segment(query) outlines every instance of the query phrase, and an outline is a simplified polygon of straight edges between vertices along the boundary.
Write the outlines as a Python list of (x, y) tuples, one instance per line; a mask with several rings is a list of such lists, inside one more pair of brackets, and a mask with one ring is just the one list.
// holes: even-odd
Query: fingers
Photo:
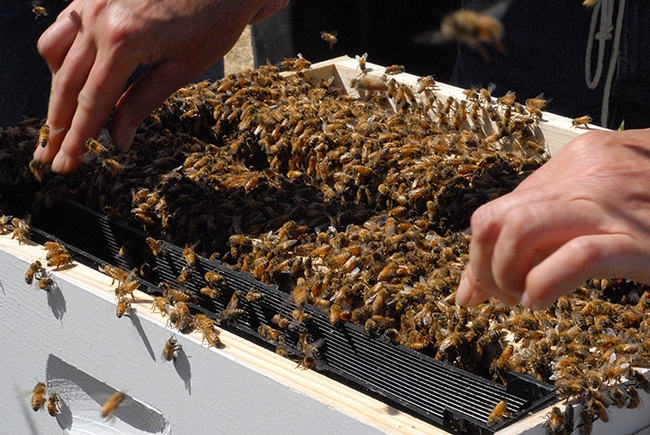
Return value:
[(70, 102), (76, 102), (95, 60), (96, 52), (95, 48), (91, 41), (81, 38), (77, 38), (68, 52), (65, 61), (53, 78), (47, 121), (51, 130), (50, 142), (45, 148), (39, 147), (35, 150), (34, 156), (38, 161), (51, 162), (60, 149), (64, 137), (66, 137), (76, 110), (77, 106)]
[(61, 67), (66, 56), (73, 44), (81, 26), (81, 19), (76, 10), (72, 10), (68, 14), (67, 9), (58, 16), (56, 22), (45, 31), (38, 40), (37, 47), (40, 54), (44, 57), (53, 73), (57, 72)]
[(195, 78), (188, 73), (184, 73), (184, 66), (171, 62), (167, 62), (152, 67), (137, 80), (124, 94), (117, 104), (113, 115), (112, 132), (113, 143), (120, 150), (124, 151), (129, 148), (137, 129), (144, 119), (172, 93)]
[[(472, 218), (473, 238), (470, 250), (470, 262), (459, 286), (456, 297), (459, 303), (472, 305), (483, 301), (491, 294), (507, 304), (516, 304), (529, 289), (528, 285), (540, 285), (531, 276), (531, 271), (538, 268), (548, 274), (545, 280), (551, 280), (555, 275), (553, 266), (555, 252), (570, 241), (588, 235), (596, 236), (615, 229), (606, 227), (601, 218), (602, 214), (594, 204), (583, 200), (563, 201), (545, 200), (522, 204), (517, 196), (536, 197), (534, 192), (527, 190), (524, 195), (512, 194), (479, 209)], [(559, 295), (575, 288), (587, 278), (582, 271), (579, 277), (553, 288), (546, 287), (542, 290), (533, 290), (522, 303), (533, 304), (538, 308), (554, 300)], [(542, 300), (537, 291), (547, 294), (547, 299)]]
[[(596, 234), (604, 232), (605, 225), (596, 206), (586, 200), (575, 200), (570, 202), (550, 201), (538, 202), (511, 210), (505, 218), (489, 262), (491, 269), (480, 272), (492, 275), (492, 280), (501, 291), (518, 299), (523, 292), (528, 272), (548, 255), (555, 251), (567, 241), (588, 234)], [(478, 265), (486, 265), (489, 259), (481, 259)]]
[(640, 249), (635, 239), (627, 234), (600, 234), (579, 237), (572, 239), (531, 270), (527, 278), (524, 292), (521, 299), (523, 305), (532, 309), (541, 309), (550, 305), (560, 296), (573, 290), (591, 277), (606, 277), (625, 276), (631, 279), (639, 279), (648, 278), (635, 276), (636, 271), (647, 268), (649, 254)]

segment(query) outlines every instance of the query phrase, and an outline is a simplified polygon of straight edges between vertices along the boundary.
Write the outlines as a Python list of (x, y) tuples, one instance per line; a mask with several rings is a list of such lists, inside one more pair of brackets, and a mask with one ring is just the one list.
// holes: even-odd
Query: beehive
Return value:
[[(338, 150), (335, 142), (320, 143), (315, 138), (314, 143), (308, 144), (315, 149), (320, 145), (325, 151), (322, 159), (316, 161), (314, 167), (316, 168), (327, 159), (336, 160), (331, 158), (335, 154), (339, 163), (334, 163), (340, 167), (345, 167), (346, 163), (352, 168), (357, 165), (357, 172), (360, 170), (365, 173), (366, 169), (359, 168), (365, 166), (374, 171), (378, 177), (388, 176), (392, 168), (394, 178), (392, 182), (388, 179), (387, 182), (377, 183), (371, 186), (377, 190), (377, 193), (370, 189), (370, 193), (362, 192), (362, 202), (364, 201), (373, 207), (357, 216), (361, 208), (356, 200), (360, 189), (357, 189), (354, 195), (350, 195), (352, 184), (344, 184), (340, 186), (341, 181), (333, 177), (330, 184), (327, 175), (337, 168), (327, 167), (316, 178), (320, 177), (320, 182), (315, 184), (313, 176), (311, 183), (306, 183), (303, 189), (311, 189), (309, 199), (320, 198), (320, 205), (315, 211), (321, 214), (321, 220), (314, 227), (320, 227), (320, 234), (324, 234), (323, 236), (341, 243), (349, 243), (350, 237), (347, 237), (347, 242), (341, 242), (340, 238), (344, 228), (347, 232), (356, 228), (357, 233), (363, 233), (364, 230), (380, 232), (381, 236), (377, 240), (371, 240), (374, 243), (393, 235), (400, 236), (391, 227), (406, 224), (405, 228), (413, 228), (413, 223), (409, 223), (406, 217), (410, 217), (401, 213), (408, 213), (409, 210), (404, 210), (405, 204), (407, 205), (410, 192), (419, 188), (417, 184), (417, 175), (409, 179), (407, 168), (398, 167), (403, 171), (396, 174), (397, 171), (389, 166), (400, 162), (407, 153), (414, 153), (418, 157), (431, 157), (426, 155), (424, 147), (414, 149), (412, 144), (397, 143), (391, 146), (389, 143), (397, 138), (409, 137), (409, 134), (396, 133), (396, 138), (390, 134), (383, 139), (377, 149), (370, 150), (369, 153), (386, 150), (387, 155), (377, 157), (378, 166), (368, 166), (365, 161), (350, 164), (354, 156), (345, 156), (346, 149)], [(213, 136), (212, 140), (221, 140), (220, 146), (231, 151), (224, 155), (220, 155), (221, 162), (211, 160), (209, 165), (211, 171), (217, 166), (217, 171), (205, 173), (206, 176), (211, 176), (210, 180), (216, 180), (209, 186), (216, 191), (238, 189), (242, 191), (239, 195), (232, 197), (242, 201), (248, 196), (256, 199), (256, 191), (261, 189), (260, 182), (265, 188), (262, 192), (270, 196), (268, 192), (277, 192), (281, 190), (297, 190), (297, 183), (303, 181), (309, 174), (309, 164), (306, 162), (304, 167), (299, 166), (296, 158), (288, 159), (288, 162), (293, 162), (294, 167), (283, 161), (283, 149), (288, 153), (287, 148), (282, 148), (281, 134), (277, 138), (273, 138), (274, 132), (288, 118), (280, 116), (278, 118), (273, 117), (273, 111), (281, 112), (278, 104), (267, 104), (265, 99), (260, 100), (272, 109), (264, 111), (262, 106), (255, 106), (250, 118), (241, 115), (247, 109), (243, 106), (243, 101), (237, 102), (236, 91), (226, 97), (235, 98), (227, 104), (227, 108), (220, 108), (219, 110), (231, 110), (223, 119), (224, 124), (230, 115), (239, 123), (236, 131), (248, 132), (262, 140), (270, 136), (276, 142), (255, 146), (255, 141), (248, 141), (245, 139), (241, 142), (226, 142), (223, 137)], [(533, 169), (543, 161), (543, 157), (539, 153), (539, 147), (543, 146), (554, 149), (570, 137), (574, 137), (579, 132), (570, 128), (570, 121), (544, 113), (545, 123), (534, 120), (529, 124), (526, 120), (532, 119), (528, 113), (517, 113), (511, 117), (523, 122), (522, 127), (526, 132), (521, 134), (526, 140), (521, 142), (498, 136), (491, 136), (498, 132), (498, 124), (490, 118), (489, 110), (484, 108), (492, 105), (498, 107), (496, 102), (482, 96), (480, 116), (481, 122), (473, 123), (469, 109), (467, 119), (459, 119), (459, 128), (454, 126), (455, 119), (463, 112), (457, 109), (461, 106), (458, 101), (465, 96), (462, 92), (438, 83), (436, 91), (438, 98), (431, 103), (435, 104), (439, 113), (446, 110), (445, 116), (450, 117), (444, 121), (448, 127), (451, 126), (454, 141), (441, 143), (432, 143), (445, 151), (452, 151), (452, 156), (459, 158), (456, 148), (459, 148), (463, 140), (468, 140), (469, 136), (463, 136), (462, 132), (466, 122), (468, 128), (480, 124), (484, 138), (491, 137), (498, 142), (495, 147), (484, 150), (491, 155), (492, 163), (499, 158), (505, 158), (500, 164), (498, 173), (505, 176), (501, 178), (507, 182), (507, 186), (498, 186), (498, 191), (492, 193), (496, 195), (504, 193), (516, 185), (516, 182), (527, 172)], [(216, 145), (205, 145), (201, 140), (207, 141), (215, 131), (209, 121), (206, 122), (205, 109), (214, 112), (219, 102), (206, 104), (202, 98), (209, 98), (200, 88), (185, 90), (171, 98), (170, 102), (149, 120), (151, 126), (149, 129), (156, 132), (150, 137), (139, 137), (136, 147), (148, 144), (151, 146), (163, 140), (170, 140), (169, 138), (165, 138), (165, 134), (172, 137), (171, 141), (176, 141), (183, 154), (179, 154), (182, 159), (171, 151), (167, 151), (168, 155), (157, 155), (148, 165), (137, 164), (128, 159), (133, 158), (132, 155), (121, 162), (124, 173), (136, 167), (145, 181), (147, 177), (154, 177), (159, 170), (176, 168), (181, 161), (190, 170), (181, 175), (180, 170), (166, 172), (166, 182), (178, 180), (178, 177), (195, 177), (206, 164), (204, 161), (203, 166), (195, 164), (206, 155), (192, 155), (196, 150), (204, 150), (206, 146), (217, 154)], [(393, 242), (396, 246), (391, 251), (391, 255), (403, 249), (401, 246), (409, 243), (428, 247), (429, 250), (434, 252), (434, 257), (429, 257), (430, 263), (442, 258), (453, 266), (451, 267), (452, 272), (447, 276), (440, 278), (444, 289), (435, 294), (436, 303), (452, 306), (448, 298), (453, 293), (453, 282), (461, 271), (466, 252), (467, 235), (462, 232), (467, 226), (468, 216), (474, 208), (484, 201), (491, 198), (483, 196), (472, 191), (473, 185), (478, 181), (486, 181), (480, 177), (472, 179), (471, 182), (467, 182), (467, 177), (462, 177), (464, 185), (456, 178), (457, 172), (452, 172), (451, 181), (441, 184), (447, 191), (464, 192), (468, 196), (464, 197), (455, 193), (450, 196), (458, 200), (459, 198), (465, 198), (472, 206), (462, 209), (462, 213), (454, 213), (453, 201), (444, 215), (446, 223), (430, 229), (427, 225), (424, 233), (415, 235), (417, 238), (397, 236)], [(232, 218), (227, 212), (220, 215), (225, 219), (237, 237), (222, 239), (220, 243), (230, 248), (230, 260), (226, 257), (227, 262), (238, 263), (234, 266), (245, 269), (245, 264), (239, 264), (239, 262), (245, 263), (247, 256), (245, 251), (252, 249), (254, 243), (263, 247), (265, 244), (277, 243), (273, 257), (282, 258), (282, 261), (290, 261), (279, 268), (274, 277), (257, 276), (268, 282), (273, 282), (270, 278), (275, 278), (280, 287), (289, 290), (301, 283), (300, 278), (309, 278), (295, 274), (292, 269), (296, 258), (303, 259), (310, 256), (304, 254), (311, 252), (305, 250), (304, 245), (310, 239), (304, 230), (296, 228), (301, 225), (290, 224), (293, 219), (276, 220), (272, 225), (272, 218), (267, 216), (264, 226), (258, 229), (248, 239), (240, 237), (241, 228), (247, 228), (245, 223)], [(416, 107), (416, 102), (405, 100), (401, 102), (398, 98), (396, 107), (394, 103), (391, 111), (363, 113), (363, 107), (391, 105), (391, 100), (382, 100), (382, 92), (359, 85), (359, 80), (373, 76), (381, 77), (383, 68), (368, 63), (363, 75), (354, 59), (339, 59), (323, 65), (316, 65), (310, 71), (301, 73), (312, 76), (316, 80), (317, 86), (324, 90), (320, 91), (323, 97), (338, 87), (345, 89), (345, 93), (354, 97), (355, 92), (361, 91), (361, 100), (356, 98), (346, 100), (350, 107), (362, 111), (355, 117), (365, 120), (365, 127), (360, 124), (355, 126), (372, 135), (374, 132), (371, 130), (378, 116), (384, 116), (385, 113), (411, 112), (413, 107), (405, 107), (407, 105)], [(136, 217), (135, 222), (138, 222), (155, 237), (163, 237), (161, 229), (171, 231), (172, 234), (166, 234), (170, 241), (181, 245), (196, 243), (196, 238), (188, 237), (189, 229), (184, 234), (183, 225), (167, 228), (160, 224), (164, 221), (161, 212), (159, 217), (156, 213), (149, 213), (149, 208), (142, 205), (147, 203), (148, 193), (153, 195), (160, 191), (160, 186), (154, 188), (155, 182), (149, 181), (148, 192), (141, 192), (143, 196), (138, 196), (138, 191), (135, 191), (134, 202), (107, 201), (109, 199), (119, 198), (119, 193), (109, 198), (107, 192), (93, 190), (97, 188), (89, 185), (86, 190), (81, 189), (86, 197), (99, 199), (97, 204), (89, 204), (113, 216), (120, 216), (126, 210), (127, 216), (133, 206), (133, 214)], [(406, 345), (443, 360), (455, 360), (461, 367), (480, 372), (480, 365), (476, 361), (463, 360), (460, 348), (456, 342), (449, 340), (449, 336), (466, 332), (458, 329), (457, 324), (479, 325), (480, 309), (486, 309), (485, 306), (476, 311), (464, 311), (456, 308), (449, 310), (449, 307), (436, 307), (436, 312), (451, 311), (451, 319), (447, 319), (446, 322), (455, 322), (452, 327), (446, 327), (448, 335), (441, 337), (436, 345), (432, 339), (427, 337), (420, 342), (419, 335), (413, 333), (414, 339), (405, 342)], [(419, 284), (429, 288), (426, 290), (430, 292), (432, 286), (425, 278), (424, 283), (416, 277), (426, 275), (427, 271), (420, 269), (413, 272), (416, 279), (412, 279), (411, 282), (400, 282), (401, 288), (398, 290), (393, 286), (387, 293), (390, 295), (406, 295), (404, 305), (413, 304), (412, 307), (417, 307), (421, 310), (427, 306), (426, 303), (434, 303), (433, 296), (428, 296), (424, 289), (418, 289)], [(361, 272), (358, 261), (348, 263), (353, 256), (361, 257), (350, 252), (345, 259), (337, 260), (324, 255), (319, 259), (312, 255), (314, 262), (312, 266), (317, 271), (330, 271), (335, 269), (342, 269), (353, 275), (358, 267), (360, 270), (355, 273), (360, 274)], [(327, 121), (320, 115), (315, 117), (319, 121), (315, 131), (334, 134), (337, 130), (354, 130), (349, 120), (349, 115), (343, 113)], [(354, 312), (354, 301), (338, 300), (334, 292), (341, 290), (345, 284), (334, 286), (327, 298), (320, 298), (341, 306), (343, 312), (349, 311), (350, 321)], [(366, 334), (376, 335), (390, 342), (393, 335), (385, 333), (391, 329), (397, 329), (397, 336), (408, 336), (405, 332), (396, 328), (370, 328), (366, 317), (363, 326)], [(130, 195), (134, 186), (122, 185), (119, 174), (106, 171), (100, 173), (100, 178), (104, 177), (103, 185), (113, 184), (123, 189)], [(266, 162), (259, 160), (259, 154), (252, 153), (258, 160), (250, 159), (245, 166), (238, 159), (246, 156), (246, 147), (258, 146), (266, 151)], [(443, 157), (442, 160), (428, 160), (429, 165), (447, 163), (446, 167), (458, 168), (462, 165), (476, 164), (476, 161), (444, 161), (450, 157)], [(401, 272), (397, 272), (397, 268), (405, 267), (414, 262), (403, 261), (395, 267), (395, 270), (385, 272), (386, 279), (376, 279), (373, 285), (397, 277), (402, 278)], [(163, 127), (169, 122), (176, 120), (175, 127), (194, 136), (171, 134), (157, 127)], [(112, 261), (121, 261), (119, 257), (120, 244), (99, 249), (105, 251)], [(421, 84), (416, 77), (401, 73), (397, 78), (416, 89)], [(426, 191), (423, 195), (430, 195), (428, 200), (447, 205), (439, 191)], [(107, 166), (108, 157), (99, 156), (87, 166), (95, 171), (99, 166)], [(172, 282), (181, 272), (182, 266), (169, 266), (166, 279)], [(485, 330), (463, 343), (463, 348), (474, 347), (487, 330)], [(41, 211), (47, 208), (47, 201), (52, 201), (52, 193), (36, 198)], [(188, 227), (198, 224), (187, 217), (188, 211), (170, 214), (175, 217), (185, 217)], [(183, 201), (192, 199), (191, 192), (180, 188), (176, 199), (184, 198)], [(395, 188), (399, 185), (396, 183), (406, 178), (408, 193)], [(445, 241), (446, 245), (437, 251), (427, 243)], [(466, 151), (468, 149), (481, 151), (483, 149), (475, 143), (464, 144)], [(316, 303), (317, 292), (312, 287), (308, 298), (309, 302)], [(537, 147), (531, 149), (522, 147), (528, 140), (535, 140)], [(515, 313), (498, 307), (497, 312), (506, 317)], [(220, 83), (218, 86), (224, 86), (226, 92), (230, 89), (225, 88), (236, 86), (236, 77), (230, 79), (235, 81), (234, 84)], [(377, 219), (369, 211), (379, 210), (385, 214)], [(428, 218), (434, 218), (436, 212), (421, 206), (419, 207), (429, 213)], [(508, 157), (516, 163), (501, 174), (503, 167), (508, 166)], [(173, 188), (180, 186), (169, 184), (162, 188), (169, 194)], [(309, 85), (298, 75), (297, 87)], [(505, 375), (500, 373), (482, 373), (483, 376), (503, 376), (505, 381)], [(187, 206), (188, 210), (197, 205), (193, 200), (183, 204)], [(298, 197), (295, 208), (298, 210), (305, 199)], [(485, 404), (486, 409), (481, 412), (488, 415), (493, 404)], [(344, 207), (340, 209), (340, 215), (331, 211), (337, 209), (333, 206), (337, 204)], [(373, 292), (361, 299), (365, 302), (377, 293)], [(295, 133), (298, 128), (299, 119), (296, 118), (295, 125), (291, 125)], [(477, 169), (469, 166), (468, 171), (462, 173), (463, 176)], [(209, 254), (206, 246), (201, 246), (201, 253)], [(387, 93), (389, 80), (377, 86), (381, 87), (385, 85)], [(427, 133), (422, 125), (419, 125), (417, 131)], [(288, 298), (286, 304), (289, 305), (297, 302)], [(220, 309), (223, 310), (227, 301), (221, 301)], [(231, 109), (229, 107), (241, 107), (240, 112)], [(337, 124), (337, 119), (343, 119), (336, 128), (331, 126)], [(206, 222), (203, 222), (207, 233), (210, 233)], [(301, 156), (298, 149), (292, 156)], [(320, 193), (314, 192), (315, 187), (322, 189)], [(488, 308), (494, 312), (495, 308), (492, 303)], [(532, 315), (517, 312), (526, 318)], [(55, 184), (62, 181), (50, 180), (49, 183)], [(425, 94), (431, 90), (424, 89), (420, 93)], [(173, 147), (163, 147), (164, 150), (173, 150)], [(265, 164), (271, 165), (264, 173)], [(403, 205), (401, 195), (407, 198)], [(52, 211), (48, 211), (47, 218), (52, 216)], [(350, 83), (357, 83), (356, 90)], [(226, 210), (233, 210), (232, 203)], [(278, 205), (277, 197), (272, 205)], [(291, 170), (301, 174), (290, 174)], [(328, 217), (324, 221), (322, 219), (323, 214)], [(419, 193), (411, 194), (414, 199)], [(374, 272), (380, 276), (381, 270)], [(492, 429), (501, 427), (495, 424)], [(431, 122), (432, 118), (423, 118)], [(303, 245), (303, 251), (297, 249)], [(223, 124), (218, 131), (223, 131)], [(444, 249), (446, 247), (452, 248), (449, 251)], [(353, 238), (358, 236), (351, 232)], [(304, 266), (296, 268), (304, 270)], [(279, 344), (278, 340), (270, 340)], [(447, 97), (452, 96), (454, 100), (451, 100)], [(192, 212), (189, 214), (203, 215)], [(257, 171), (251, 171), (250, 166)], [(422, 226), (424, 223), (414, 224)], [(286, 234), (293, 234), (290, 238)], [(448, 271), (450, 268), (446, 267), (444, 270)], [(303, 239), (299, 244), (298, 239)], [(420, 138), (427, 134), (421, 134)], [(531, 322), (536, 321), (532, 317)], [(299, 354), (299, 358), (305, 357)], [(280, 202), (283, 207), (287, 206)], [(371, 160), (369, 155), (367, 161)], [(439, 266), (436, 269), (443, 269)], [(45, 223), (45, 219), (40, 220)], [(283, 239), (281, 234), (285, 234)], [(183, 203), (177, 202), (176, 205)], [(548, 378), (549, 374), (544, 375)], [(254, 269), (251, 270), (255, 274)]]

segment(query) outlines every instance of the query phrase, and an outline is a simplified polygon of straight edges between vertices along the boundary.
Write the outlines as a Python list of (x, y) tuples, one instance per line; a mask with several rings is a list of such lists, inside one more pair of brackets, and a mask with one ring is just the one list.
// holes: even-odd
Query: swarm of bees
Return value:
[[(310, 65), (301, 55), (284, 66), (298, 72), (284, 77), (271, 65), (234, 74), (214, 83), (202, 82), (177, 91), (145, 121), (130, 151), (119, 156), (109, 147), (88, 147), (98, 158), (89, 158), (74, 175), (45, 174), (45, 184), (36, 184), (26, 167), (39, 134), (40, 125), (30, 120), (13, 129), (0, 130), (0, 140), (9, 154), (0, 157), (17, 161), (0, 174), (0, 186), (21, 186), (36, 212), (44, 212), (64, 194), (112, 218), (125, 220), (149, 234), (148, 244), (155, 256), (165, 255), (166, 243), (184, 247), (185, 268), (177, 280), (159, 283), (164, 295), (155, 298), (152, 309), (160, 311), (178, 332), (199, 331), (209, 346), (222, 347), (217, 327), (240, 321), (245, 305), (259, 303), (263, 298), (242, 288), (226, 294), (227, 280), (216, 270), (198, 275), (195, 256), (214, 258), (267, 284), (278, 284), (296, 308), (292, 313), (280, 313), (257, 331), (286, 355), (288, 333), (298, 336), (299, 367), (317, 367), (322, 343), (297, 326), (309, 321), (304, 306), (317, 306), (332, 323), (353, 322), (363, 328), (370, 337), (405, 346), (503, 384), (509, 371), (527, 373), (557, 386), (558, 397), (579, 403), (578, 424), (585, 434), (596, 419), (608, 420), (607, 406), (634, 408), (639, 404), (638, 389), (650, 391), (650, 386), (637, 368), (650, 366), (648, 288), (623, 279), (592, 279), (545, 311), (532, 312), (519, 306), (505, 307), (493, 298), (473, 309), (455, 305), (455, 290), (468, 259), (470, 215), (479, 206), (514, 189), (518, 183), (548, 159), (536, 130), (545, 102), (542, 95), (521, 105), (510, 93), (496, 100), (487, 89), (466, 90), (464, 99), (437, 96), (434, 79), (423, 77), (416, 86), (405, 85), (388, 76), (373, 76), (367, 71), (366, 56), (359, 56), (359, 74), (352, 86), (361, 96), (346, 95), (329, 80), (314, 80), (302, 71)], [(126, 305), (137, 285), (130, 272), (108, 268), (103, 271), (117, 281), (116, 297)], [(193, 312), (191, 303), (225, 297), (225, 309), (211, 317)], [(494, 425), (513, 416), (506, 404), (497, 404), (487, 424)], [(569, 423), (552, 411), (547, 427), (552, 433), (563, 433)], [(206, 283), (200, 292), (187, 291), (187, 284), (202, 277)], [(106, 167), (106, 158), (117, 162), (119, 172)], [(2, 231), (13, 231), (15, 226), (5, 220)]]

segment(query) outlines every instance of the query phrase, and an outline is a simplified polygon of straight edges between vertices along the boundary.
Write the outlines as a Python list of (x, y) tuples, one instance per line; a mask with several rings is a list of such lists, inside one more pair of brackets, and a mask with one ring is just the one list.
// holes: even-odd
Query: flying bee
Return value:
[(31, 406), (34, 411), (38, 411), (44, 408), (46, 401), (45, 397), (46, 393), (46, 387), (45, 383), (39, 382), (33, 389), (31, 399)]
[(330, 50), (332, 50), (334, 45), (338, 42), (338, 40), (335, 32), (331, 32), (321, 31), (321, 39), (322, 39), (329, 44)]
[(509, 414), (507, 411), (507, 401), (503, 400), (498, 402), (493, 409), (488, 417), (487, 422), (487, 426), (491, 426), (502, 421), (505, 416), (506, 418)]
[(103, 159), (102, 160), (102, 167), (108, 172), (113, 175), (115, 175), (119, 174), (123, 171), (123, 167), (121, 163), (120, 163), (116, 160), (112, 158), (105, 158)]
[(127, 397), (125, 393), (121, 392), (116, 392), (108, 398), (101, 408), (100, 413), (103, 418), (108, 419), (114, 414)]
[(504, 14), (509, 4), (509, 0), (505, 0), (484, 11), (480, 12), (464, 9), (458, 10), (448, 14), (443, 19), (438, 30), (419, 34), (414, 37), (414, 42), (422, 44), (440, 44), (453, 41), (463, 44), (479, 53), (485, 60), (489, 62), (489, 55), (483, 44), (491, 44), (498, 52), (505, 53), (502, 43), (503, 27), (499, 18)]
[[(45, 147), (46, 147), (49, 142), (50, 138), (50, 127), (48, 124), (44, 124), (40, 129), (39, 132), (39, 136), (37, 142), (38, 146)], [(44, 8), (40, 8), (43, 9), (44, 11)]]
[(54, 417), (60, 413), (60, 399), (58, 393), (52, 391), (49, 395), (47, 403), (47, 408), (49, 415)]
[(157, 240), (151, 237), (148, 237), (145, 239), (147, 244), (155, 257), (158, 257), (163, 254), (164, 250), (164, 242), (160, 240)]
[(98, 141), (92, 138), (89, 138), (85, 143), (86, 146), (89, 151), (94, 154), (98, 156), (104, 156), (108, 153), (108, 149)]
[(42, 269), (42, 265), (40, 261), (36, 260), (30, 266), (25, 274), (25, 279), (26, 283), (31, 285), (36, 274), (40, 272)]
[(572, 127), (577, 128), (584, 128), (589, 129), (589, 125), (587, 125), (593, 121), (593, 119), (588, 115), (584, 115), (579, 117), (572, 120)]
[(182, 345), (178, 344), (177, 340), (173, 334), (166, 342), (162, 352), (162, 356), (163, 360), (168, 361), (176, 361), (177, 353), (182, 349)]
[[(47, 9), (42, 6), (33, 6), (32, 8), (32, 12), (35, 16), (35, 19), (37, 19), (41, 16), (47, 16)], [(49, 127), (48, 125), (48, 129), (49, 131)]]
[(362, 73), (366, 73), (366, 62), (368, 54), (364, 52), (364, 54), (360, 56), (355, 54), (355, 58), (358, 63), (358, 67)]

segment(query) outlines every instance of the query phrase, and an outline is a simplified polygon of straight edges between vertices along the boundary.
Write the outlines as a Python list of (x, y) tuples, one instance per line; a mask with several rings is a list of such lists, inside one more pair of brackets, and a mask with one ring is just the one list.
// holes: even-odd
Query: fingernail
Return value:
[(533, 311), (537, 311), (545, 308), (549, 305), (542, 300), (531, 297), (528, 293), (524, 292), (520, 300), (521, 305)]
[(33, 154), (34, 159), (38, 161), (40, 161), (42, 156), (45, 151), (45, 148), (38, 146), (35, 150)]

